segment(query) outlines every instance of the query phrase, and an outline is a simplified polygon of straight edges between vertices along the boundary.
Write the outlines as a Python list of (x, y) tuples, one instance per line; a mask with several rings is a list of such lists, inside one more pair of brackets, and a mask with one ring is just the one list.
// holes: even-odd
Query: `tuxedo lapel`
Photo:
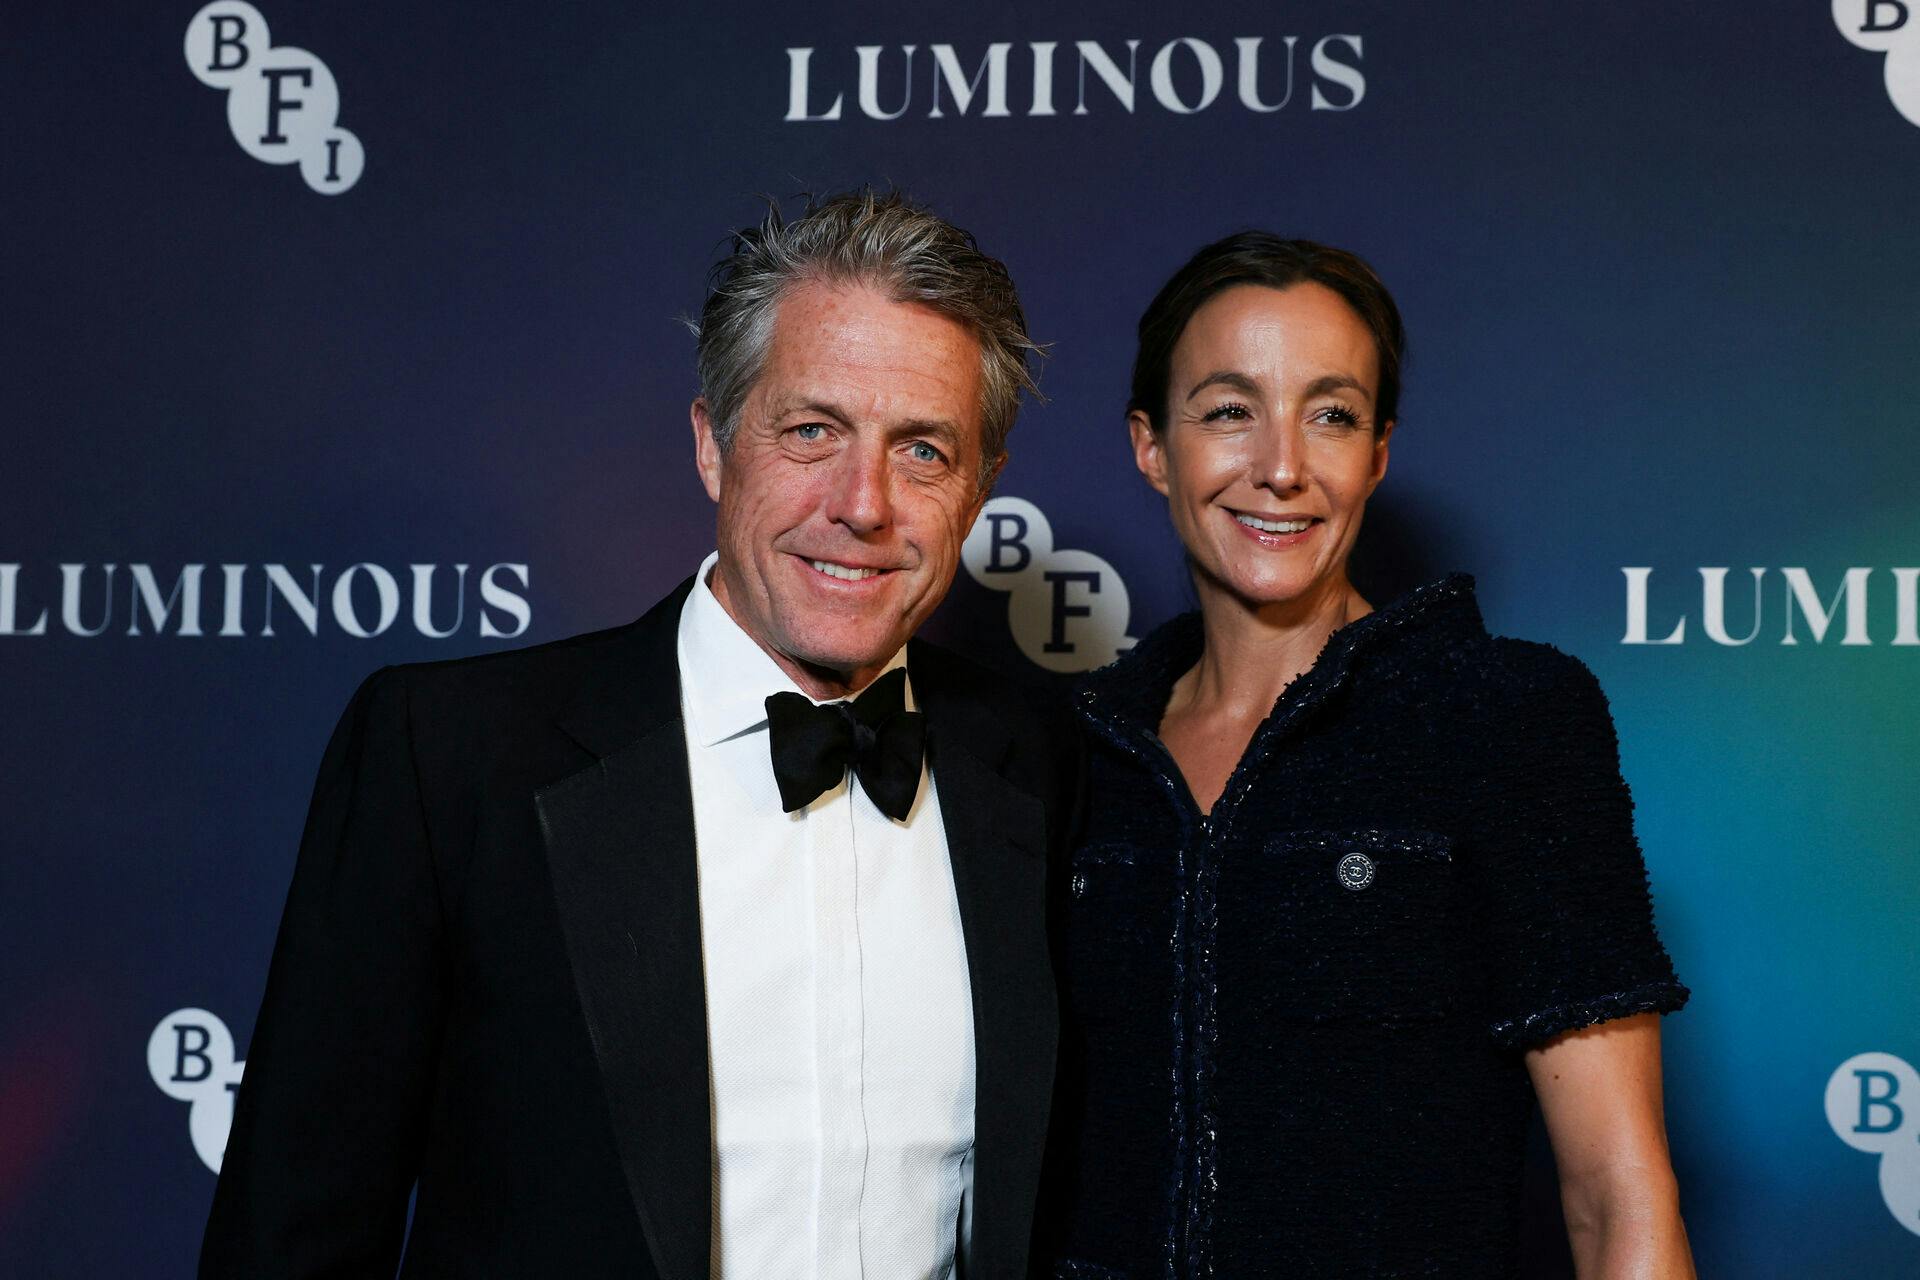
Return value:
[(1057, 1004), (1046, 935), (1046, 811), (1042, 802), (1003, 775), (1009, 743), (1005, 727), (950, 676), (939, 652), (917, 643), (909, 647), (909, 667), (916, 698), (928, 716), (928, 753), (946, 830), (971, 983), (976, 1049), (975, 1152), (970, 1276), (1015, 1277), (1024, 1273), (1051, 1093), (1057, 1032)]
[(539, 791), (535, 798), (554, 894), (578, 993), (606, 1094), (616, 1145), (655, 1268), (664, 1280), (703, 1280), (709, 1273), (711, 1205), (711, 1113), (694, 824), (681, 712), (675, 636), (689, 581), (634, 625), (630, 644), (615, 646), (599, 683), (588, 689), (562, 719), (563, 731), (597, 757), (595, 763)]

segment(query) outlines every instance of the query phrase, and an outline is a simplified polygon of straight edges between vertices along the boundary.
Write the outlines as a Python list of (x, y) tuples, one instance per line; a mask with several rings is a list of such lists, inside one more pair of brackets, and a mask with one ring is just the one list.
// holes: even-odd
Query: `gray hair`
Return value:
[(1032, 360), (1046, 352), (1029, 338), (1017, 291), (1003, 263), (980, 250), (973, 236), (895, 191), (862, 190), (809, 200), (800, 216), (787, 220), (774, 200), (759, 225), (734, 232), (728, 255), (714, 267), (700, 319), (689, 323), (697, 338), (697, 371), (716, 443), (723, 453), (731, 448), (741, 409), (765, 365), (777, 306), (789, 288), (807, 282), (865, 285), (898, 302), (919, 303), (966, 326), (980, 342), (983, 372), (981, 485), (988, 483), (1003, 453), (1023, 393), (1039, 398)]

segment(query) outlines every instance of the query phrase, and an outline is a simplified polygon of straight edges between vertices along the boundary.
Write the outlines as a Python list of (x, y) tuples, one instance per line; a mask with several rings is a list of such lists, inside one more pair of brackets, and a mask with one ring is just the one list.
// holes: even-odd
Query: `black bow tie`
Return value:
[(918, 790), (926, 729), (923, 714), (904, 710), (906, 668), (896, 668), (876, 680), (855, 699), (816, 705), (799, 693), (781, 692), (766, 698), (772, 761), (784, 811), (794, 812), (840, 782), (850, 766), (866, 794), (883, 813), (895, 820), (905, 819)]

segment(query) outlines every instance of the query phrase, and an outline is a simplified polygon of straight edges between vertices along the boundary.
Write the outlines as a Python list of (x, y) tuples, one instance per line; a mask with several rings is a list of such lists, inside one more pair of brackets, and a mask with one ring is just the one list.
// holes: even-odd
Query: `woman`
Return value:
[(1163, 496), (1188, 557), (1201, 608), (1164, 626), (1076, 692), (1090, 740), (1088, 828), (1071, 865), (1064, 966), (1069, 1020), (1057, 1274), (1064, 1277), (1512, 1275), (1529, 1090), (1538, 1095), (1556, 1156), (1573, 1250), (1582, 1277), (1692, 1275), (1661, 1118), (1658, 1016), (1687, 999), (1657, 938), (1605, 698), (1582, 664), (1546, 646), (1488, 637), (1468, 577), (1446, 577), (1375, 612), (1349, 581), (1347, 565), (1367, 500), (1386, 474), (1404, 334), (1393, 300), (1366, 263), (1341, 250), (1249, 232), (1206, 247), (1168, 282), (1142, 318), (1128, 423), (1139, 470)]

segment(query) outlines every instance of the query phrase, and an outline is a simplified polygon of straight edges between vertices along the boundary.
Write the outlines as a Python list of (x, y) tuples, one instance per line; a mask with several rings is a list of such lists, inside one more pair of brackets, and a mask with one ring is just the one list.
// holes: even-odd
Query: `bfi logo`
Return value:
[(1825, 1112), (1834, 1134), (1851, 1149), (1880, 1156), (1879, 1181), (1883, 1201), (1896, 1220), (1908, 1231), (1920, 1236), (1920, 1075), (1907, 1061), (1886, 1052), (1859, 1053), (1841, 1064), (1831, 1075), (1824, 1096)]
[(1043, 669), (1062, 673), (1087, 671), (1110, 663), (1136, 642), (1126, 634), (1131, 605), (1124, 582), (1109, 563), (1088, 551), (1055, 547), (1050, 522), (1035, 505), (1020, 498), (998, 497), (987, 502), (962, 548), (962, 560), (974, 581), (992, 590), (1009, 593), (1009, 623), (1014, 640), (1025, 656)]
[(197, 1156), (214, 1174), (220, 1171), (234, 1112), (234, 1097), (242, 1078), (245, 1062), (235, 1060), (235, 1047), (230, 1031), (218, 1016), (199, 1008), (185, 1008), (169, 1014), (156, 1025), (147, 1044), (148, 1071), (156, 1086), (169, 1097), (189, 1104), (188, 1133)]
[(1920, 127), (1920, 22), (1913, 13), (1913, 4), (1920, 0), (1832, 0), (1832, 13), (1837, 28), (1849, 42), (1861, 49), (1886, 55), (1883, 72), (1887, 93), (1897, 111), (1909, 122)]
[(334, 196), (352, 188), (362, 175), (365, 158), (363, 146), (353, 133), (336, 125), (340, 94), (331, 72), (317, 56), (299, 48), (271, 46), (266, 22), (257, 9), (241, 0), (215, 0), (196, 13), (185, 32), (185, 58), (194, 75), (207, 86), (226, 91), (228, 124), (235, 140), (247, 154), (270, 165), (296, 164), (310, 189)]

